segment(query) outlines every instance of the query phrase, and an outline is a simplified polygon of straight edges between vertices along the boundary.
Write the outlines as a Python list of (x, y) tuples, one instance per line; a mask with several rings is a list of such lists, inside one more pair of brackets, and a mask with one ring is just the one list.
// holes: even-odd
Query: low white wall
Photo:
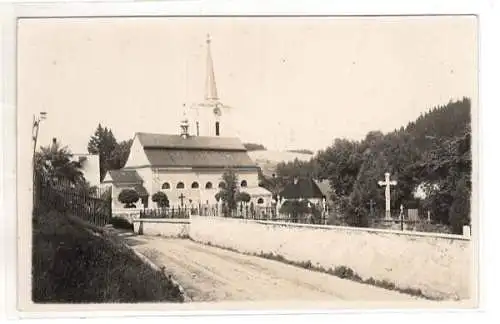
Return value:
[(187, 237), (189, 234), (189, 226), (190, 222), (189, 219), (135, 219), (133, 222), (134, 229), (134, 233), (138, 234), (149, 235), (160, 235), (166, 237)]
[(131, 209), (113, 209), (112, 212), (112, 217), (121, 218), (125, 219), (126, 220), (130, 223), (132, 224), (134, 220), (139, 218), (141, 209), (135, 209), (129, 208)]
[(427, 295), (436, 297), (468, 299), (471, 295), (472, 252), (470, 239), (463, 236), (428, 233), (406, 232), (387, 230), (365, 229), (331, 226), (295, 224), (213, 217), (192, 216), (189, 233), (191, 238), (196, 241), (234, 249), (246, 253), (273, 253), (292, 261), (305, 262), (310, 261), (313, 265), (322, 267), (326, 269), (341, 266), (349, 267), (364, 279), (388, 280), (401, 288), (419, 288)]

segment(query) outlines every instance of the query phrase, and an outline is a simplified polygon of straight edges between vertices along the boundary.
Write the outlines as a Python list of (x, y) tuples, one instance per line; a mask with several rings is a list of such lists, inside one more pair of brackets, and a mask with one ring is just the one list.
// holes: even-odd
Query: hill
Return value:
[(279, 163), (286, 162), (284, 163), (292, 162), (296, 159), (306, 162), (313, 158), (313, 154), (307, 154), (294, 152), (284, 151), (256, 150), (258, 151), (249, 151), (248, 153), (250, 157), (261, 169), (264, 175), (270, 177), (276, 173), (276, 168)]

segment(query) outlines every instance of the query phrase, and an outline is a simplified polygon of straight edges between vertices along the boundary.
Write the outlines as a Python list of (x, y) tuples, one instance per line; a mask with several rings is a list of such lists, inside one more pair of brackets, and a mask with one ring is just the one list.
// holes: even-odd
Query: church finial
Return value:
[(210, 45), (211, 43), (211, 39), (209, 34), (207, 34), (207, 41), (206, 39), (207, 47), (207, 71), (206, 80), (205, 99), (207, 100), (211, 100), (216, 101), (219, 99), (218, 97), (214, 71), (213, 62), (211, 54), (211, 49)]

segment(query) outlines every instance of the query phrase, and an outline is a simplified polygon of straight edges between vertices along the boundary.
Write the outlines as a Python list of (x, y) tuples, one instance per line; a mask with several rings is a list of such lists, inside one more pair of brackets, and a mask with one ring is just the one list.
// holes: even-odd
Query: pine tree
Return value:
[(91, 154), (99, 154), (100, 176), (100, 180), (102, 181), (107, 171), (110, 170), (110, 164), (112, 153), (115, 149), (117, 145), (117, 142), (111, 130), (106, 127), (103, 128), (100, 123), (94, 134), (91, 138), (88, 144), (88, 152)]

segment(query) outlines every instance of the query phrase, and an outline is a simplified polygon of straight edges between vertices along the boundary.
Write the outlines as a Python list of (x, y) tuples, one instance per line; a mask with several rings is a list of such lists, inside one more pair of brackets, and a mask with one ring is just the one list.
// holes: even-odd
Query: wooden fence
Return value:
[(41, 174), (37, 173), (34, 177), (34, 212), (38, 211), (43, 206), (49, 209), (54, 209), (62, 213), (70, 213), (78, 217), (91, 224), (102, 227), (110, 222), (112, 209), (110, 196), (108, 190), (89, 190), (89, 188), (80, 188), (66, 181), (55, 180), (46, 178)]

